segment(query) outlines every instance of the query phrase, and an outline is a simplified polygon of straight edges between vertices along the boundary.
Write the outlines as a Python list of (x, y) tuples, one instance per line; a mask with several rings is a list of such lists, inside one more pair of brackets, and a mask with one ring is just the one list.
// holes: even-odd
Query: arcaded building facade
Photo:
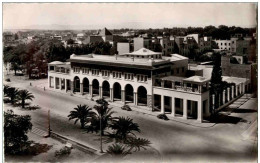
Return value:
[(60, 90), (72, 94), (79, 94), (89, 99), (94, 98), (104, 98), (112, 102), (117, 102), (137, 107), (139, 109), (144, 109), (169, 114), (173, 116), (181, 115), (185, 119), (192, 117), (201, 122), (205, 116), (209, 116), (209, 93), (208, 84), (209, 80), (200, 76), (186, 77), (188, 66), (188, 58), (173, 53), (170, 57), (165, 57), (160, 53), (143, 48), (131, 53), (127, 53), (120, 55), (109, 56), (92, 54), (84, 55), (78, 55), (72, 54), (67, 62), (62, 62), (56, 61), (49, 63), (48, 82), (50, 88)]

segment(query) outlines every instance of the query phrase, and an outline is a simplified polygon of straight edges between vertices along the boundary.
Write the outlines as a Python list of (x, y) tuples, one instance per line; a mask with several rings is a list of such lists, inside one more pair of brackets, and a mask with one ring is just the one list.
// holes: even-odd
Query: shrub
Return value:
[(164, 114), (159, 114), (157, 117), (157, 118), (165, 120), (169, 120), (169, 118)]
[(125, 105), (121, 107), (122, 110), (131, 111), (133, 110), (129, 107), (131, 106)]
[(55, 153), (55, 157), (60, 157), (68, 155), (71, 153), (71, 148), (64, 146), (66, 147), (61, 148), (60, 150), (56, 150)]

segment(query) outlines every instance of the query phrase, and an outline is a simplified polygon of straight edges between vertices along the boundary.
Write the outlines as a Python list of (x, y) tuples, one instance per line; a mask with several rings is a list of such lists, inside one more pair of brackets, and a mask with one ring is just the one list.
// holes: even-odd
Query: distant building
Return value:
[(216, 43), (219, 49), (224, 51), (225, 50), (230, 51), (231, 49), (231, 40), (214, 40)]
[(130, 51), (130, 43), (126, 43), (118, 42), (117, 45), (117, 49), (118, 55), (122, 55), (123, 54), (131, 52)]

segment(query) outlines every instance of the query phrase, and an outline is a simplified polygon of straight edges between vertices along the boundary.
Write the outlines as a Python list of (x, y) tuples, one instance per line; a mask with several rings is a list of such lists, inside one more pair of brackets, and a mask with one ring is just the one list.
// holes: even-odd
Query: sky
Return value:
[(106, 27), (111, 29), (128, 28), (142, 29), (147, 28), (157, 28), (188, 27), (203, 27), (209, 25), (217, 26), (221, 25), (247, 27), (256, 27), (256, 3), (3, 3), (3, 29), (31, 29), (35, 28), (50, 29), (56, 28), (77, 29), (98, 29)]

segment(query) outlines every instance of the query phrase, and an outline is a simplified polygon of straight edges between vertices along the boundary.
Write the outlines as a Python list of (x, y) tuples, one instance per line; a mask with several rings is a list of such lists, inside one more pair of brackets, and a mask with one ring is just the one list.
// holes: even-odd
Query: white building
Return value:
[(163, 57), (161, 53), (154, 52), (148, 49), (142, 48), (140, 50), (122, 55), (107, 56), (91, 54), (85, 55), (78, 55), (72, 54), (67, 62), (62, 62), (56, 61), (49, 63), (48, 81), (50, 88), (57, 89), (74, 94), (80, 94), (86, 98), (104, 98), (113, 101), (121, 101), (122, 105), (126, 103), (131, 106), (136, 106), (141, 109), (145, 109), (156, 112), (167, 113), (172, 116), (179, 114), (185, 119), (189, 117), (195, 118), (201, 123), (203, 118), (210, 115), (209, 108), (209, 79), (200, 76), (184, 77), (188, 68), (188, 58), (173, 53), (170, 57)]

